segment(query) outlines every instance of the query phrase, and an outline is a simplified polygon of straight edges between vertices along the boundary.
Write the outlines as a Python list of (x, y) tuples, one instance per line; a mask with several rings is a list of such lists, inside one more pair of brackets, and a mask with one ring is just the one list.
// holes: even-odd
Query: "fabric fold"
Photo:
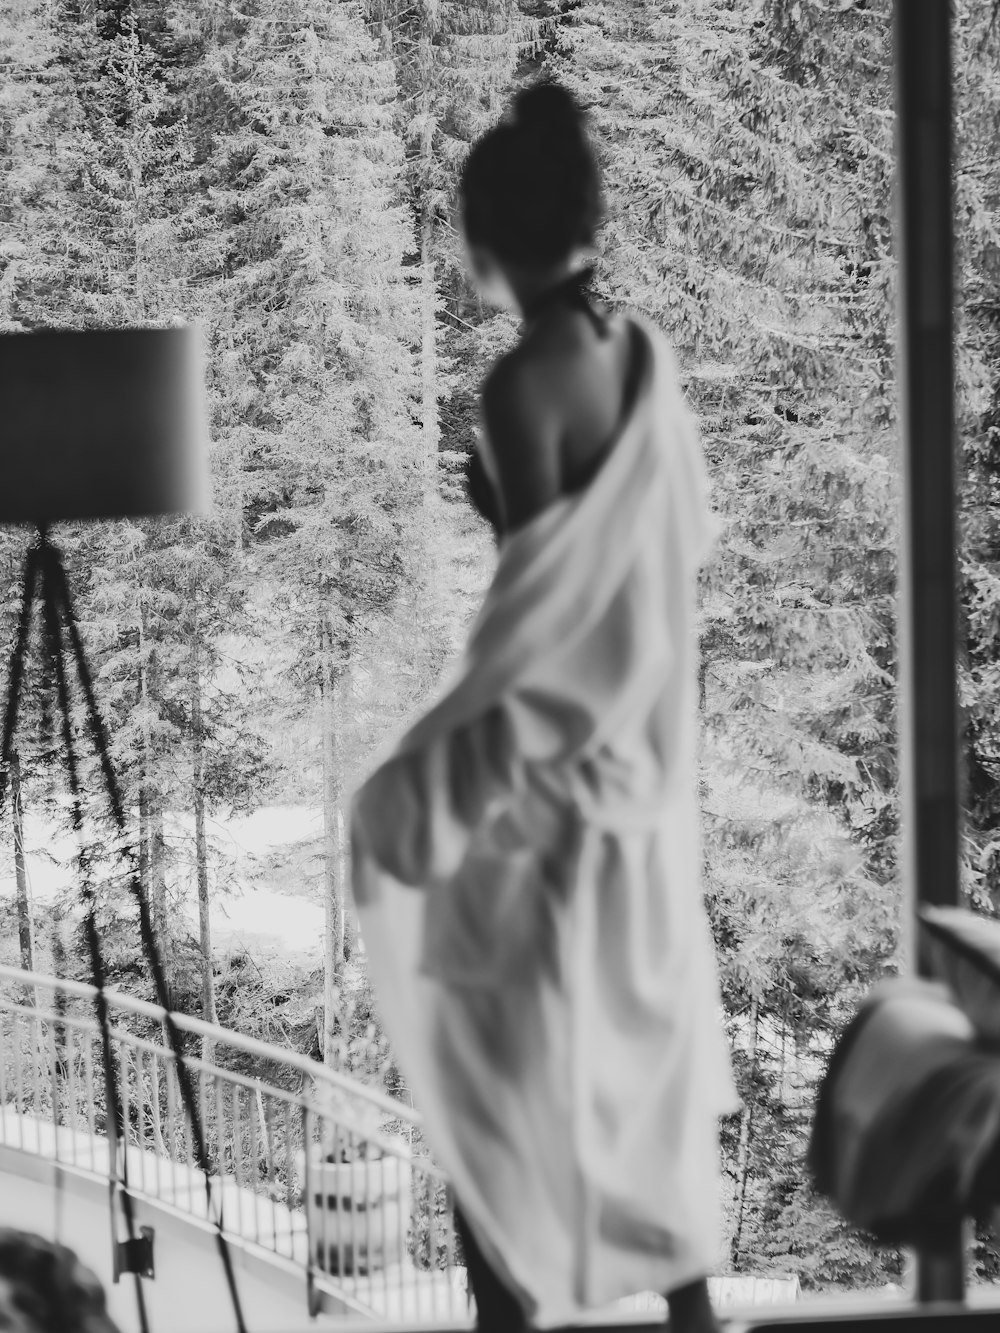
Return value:
[(650, 1288), (667, 1290), (713, 1269), (717, 1256), (718, 1115), (737, 1109), (726, 1046), (718, 1021), (719, 990), (713, 948), (701, 894), (696, 769), (695, 575), (715, 530), (696, 430), (682, 398), (671, 351), (655, 327), (640, 321), (648, 355), (638, 394), (609, 455), (584, 491), (561, 499), (501, 541), (495, 575), (462, 655), (435, 704), (398, 739), (352, 801), (352, 874), (359, 919), (381, 1016), (438, 1160), (448, 1172), (466, 1218), (485, 1254), (539, 1326), (569, 1320), (579, 1308)]

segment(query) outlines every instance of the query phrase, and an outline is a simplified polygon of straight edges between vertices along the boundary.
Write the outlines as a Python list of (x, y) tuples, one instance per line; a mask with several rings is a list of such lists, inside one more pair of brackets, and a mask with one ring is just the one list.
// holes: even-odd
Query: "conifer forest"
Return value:
[[(430, 697), (461, 643), (494, 567), (494, 537), (468, 501), (463, 467), (477, 435), (477, 389), (491, 361), (517, 338), (516, 316), (483, 304), (465, 271), (454, 189), (465, 152), (523, 83), (550, 73), (588, 110), (609, 202), (595, 284), (612, 307), (639, 310), (670, 335), (701, 430), (723, 533), (700, 584), (704, 876), (743, 1111), (723, 1124), (727, 1236), (720, 1272), (796, 1275), (804, 1289), (876, 1288), (901, 1278), (903, 1255), (868, 1244), (812, 1192), (804, 1165), (814, 1090), (832, 1041), (874, 979), (897, 968), (901, 925), (896, 695), (897, 528), (901, 478), (894, 384), (893, 97), (890, 0), (10, 0), (0, 8), (0, 330), (200, 325), (210, 414), (213, 505), (208, 516), (58, 528), (177, 1008), (310, 1055), (406, 1098), (374, 1005), (347, 888), (346, 801), (381, 746)], [(963, 891), (985, 913), (1000, 909), (1000, 25), (991, 4), (955, 6), (957, 371), (960, 451), (961, 707), (966, 749)], [(49, 760), (40, 673), (29, 669), (10, 801), (0, 829), (0, 961), (87, 979), (64, 776)], [(322, 927), (294, 954), (239, 946), (212, 928), (252, 888), (313, 908)], [(152, 999), (130, 898), (110, 870), (99, 885), (99, 915), (113, 984)], [(0, 529), (0, 662), (14, 639), (28, 529)], [(298, 832), (239, 857), (235, 825), (287, 809), (308, 812)], [(1000, 1275), (1000, 1238), (983, 1218), (973, 1242), (978, 1281)], [(35, 893), (22, 849), (62, 887)], [(112, 825), (91, 829), (97, 871)]]

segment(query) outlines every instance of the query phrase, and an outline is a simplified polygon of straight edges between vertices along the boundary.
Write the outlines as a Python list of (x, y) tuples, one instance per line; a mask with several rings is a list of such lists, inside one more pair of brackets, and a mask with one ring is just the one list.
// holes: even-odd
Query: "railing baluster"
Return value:
[(40, 1096), (39, 1082), (40, 1044), (41, 1040), (40, 1031), (40, 1019), (33, 1013), (28, 1020), (28, 1042), (31, 1058), (31, 1113), (40, 1123), (44, 1109)]
[(386, 1157), (384, 1153), (379, 1159), (379, 1171), (381, 1191), (381, 1202), (380, 1207), (382, 1258), (383, 1294), (387, 1311), (389, 1303), (389, 1278), (388, 1274), (390, 1250), (389, 1246), (388, 1209), (385, 1172)]
[(241, 1104), (242, 1092), (240, 1084), (231, 1084), (233, 1164), (237, 1190), (236, 1196), (238, 1203), (238, 1231), (241, 1236), (245, 1236), (244, 1217), (245, 1174), (243, 1156)]
[(133, 1101), (132, 1096), (132, 1063), (130, 1047), (126, 1035), (122, 1034), (117, 1043), (118, 1052), (119, 1081), (122, 1091), (121, 1097), (122, 1113), (122, 1135), (121, 1144), (123, 1177), (128, 1173), (130, 1190), (135, 1192), (136, 1184), (131, 1175), (132, 1159), (128, 1157), (132, 1132)]
[(305, 1209), (305, 1231), (306, 1253), (305, 1258), (307, 1289), (307, 1304), (310, 1317), (314, 1317), (318, 1312), (318, 1303), (316, 1298), (314, 1241), (311, 1222), (313, 1200), (312, 1194), (315, 1189), (312, 1163), (313, 1113), (304, 1098), (301, 1108), (302, 1117), (303, 1171), (302, 1192)]
[[(338, 1258), (338, 1271), (348, 1275), (356, 1294), (359, 1287), (358, 1255), (354, 1237), (356, 1230), (356, 1214), (352, 1211), (348, 1218), (345, 1202), (345, 1194), (341, 1176), (349, 1174), (353, 1182), (353, 1168), (347, 1132), (340, 1126), (340, 1135), (343, 1140), (341, 1154), (347, 1169), (338, 1161), (336, 1165), (333, 1188), (336, 1241), (336, 1251)], [(348, 1187), (349, 1194), (353, 1187)]]
[(144, 1054), (141, 1048), (137, 1046), (134, 1052), (134, 1066), (136, 1085), (136, 1134), (139, 1152), (139, 1163), (140, 1187), (144, 1195), (148, 1194), (147, 1183), (146, 1123), (147, 1115), (147, 1097), (143, 1072), (144, 1066)]
[[(202, 1069), (198, 1071), (197, 1081), (198, 1106), (203, 1129), (204, 1140), (206, 1151), (211, 1159), (215, 1160), (219, 1157), (219, 1153), (213, 1150), (211, 1138), (211, 1119), (209, 1111), (206, 1084), (209, 1078), (208, 1072)], [(217, 1137), (221, 1134), (221, 1124), (218, 1128)]]
[(286, 1100), (284, 1104), (285, 1108), (284, 1118), (285, 1124), (285, 1167), (286, 1177), (285, 1196), (289, 1230), (288, 1249), (289, 1258), (294, 1258), (293, 1205), (294, 1199), (294, 1160), (293, 1151), (294, 1137), (292, 1105), (291, 1100)]
[(216, 1120), (217, 1124), (216, 1141), (217, 1146), (215, 1158), (220, 1180), (220, 1190), (222, 1186), (222, 1178), (228, 1174), (227, 1163), (227, 1145), (224, 1139), (225, 1118), (224, 1111), (224, 1085), (221, 1077), (217, 1075), (211, 1075), (214, 1083)]
[(267, 1144), (269, 1194), (271, 1202), (273, 1249), (277, 1252), (277, 1205), (276, 1201), (277, 1189), (274, 1144), (274, 1125), (273, 1098), (268, 1095), (265, 1099), (266, 1120), (265, 1129)]
[(155, 1198), (161, 1198), (161, 1161), (159, 1123), (160, 1116), (159, 1105), (159, 1086), (156, 1057), (153, 1051), (147, 1050), (143, 1056), (149, 1090), (148, 1099), (147, 1120), (149, 1131), (149, 1150), (152, 1156), (150, 1172), (155, 1179)]
[(169, 1134), (169, 1073), (168, 1062), (162, 1046), (158, 1045), (156, 1053), (152, 1057), (155, 1072), (156, 1092), (155, 1113), (162, 1178), (158, 1178), (158, 1188), (162, 1198), (167, 1174), (168, 1163), (172, 1162)]
[[(36, 1057), (32, 1062), (33, 1069), (39, 1077), (47, 1044), (52, 1122), (53, 1130), (53, 1156), (56, 1163), (61, 1163), (60, 1131), (59, 1116), (60, 1106), (57, 1041), (56, 1036), (57, 1019), (53, 1018), (45, 1026), (39, 1018), (36, 1035), (37, 1043), (35, 1047)], [(42, 1106), (39, 1094), (38, 1077), (35, 1078), (35, 1102), (41, 1130), (42, 1117), (41, 1116)], [(48, 1036), (48, 1043), (44, 1042), (46, 1031)]]
[(347, 1277), (347, 1262), (344, 1257), (343, 1210), (340, 1205), (340, 1120), (333, 1122), (333, 1132), (329, 1141), (333, 1146), (328, 1160), (333, 1169), (324, 1173), (321, 1200), (323, 1223), (323, 1267), (329, 1273), (333, 1272), (329, 1242), (329, 1214), (331, 1210), (331, 1196), (335, 1201), (336, 1215), (332, 1225), (336, 1235), (337, 1276), (344, 1282)]
[[(226, 1144), (224, 1138), (225, 1123), (224, 1108), (224, 1085), (221, 1075), (212, 1074), (212, 1078), (214, 1082), (217, 1129), (216, 1137), (217, 1147), (215, 1160), (217, 1165), (219, 1197), (220, 1203), (224, 1196), (225, 1188), (225, 1178), (228, 1173), (226, 1162)], [(231, 1230), (233, 1225), (232, 1217), (228, 1217), (227, 1230)]]
[(13, 1046), (15, 1061), (15, 1083), (17, 1098), (18, 1141), (20, 1150), (24, 1150), (24, 1090), (23, 1067), (21, 1048), (21, 1030), (20, 1014), (14, 1014), (13, 1031)]
[[(33, 1067), (30, 1071), (24, 1065), (30, 1056), (32, 1063), (36, 1060), (34, 1030), (36, 1019), (31, 1015), (27, 1015), (22, 1025), (19, 1021), (19, 1054), (22, 1064), (22, 1095), (23, 1113), (29, 1117), (37, 1114), (37, 1106), (35, 1102), (33, 1089), (36, 1081), (36, 1072)], [(23, 1035), (21, 1030), (23, 1025)]]
[(130, 1089), (130, 1063), (127, 1042), (122, 1038), (116, 1042), (117, 1047), (121, 1112), (122, 1116), (122, 1130), (120, 1148), (122, 1152), (122, 1166), (123, 1174), (127, 1173), (127, 1156), (129, 1147), (131, 1106)]
[(259, 1111), (257, 1100), (259, 1093), (258, 1088), (257, 1097), (251, 1098), (248, 1112), (250, 1147), (250, 1160), (252, 1164), (253, 1195), (254, 1238), (257, 1244), (260, 1244), (260, 1214), (261, 1210), (260, 1199), (260, 1175), (259, 1148), (256, 1117)]
[(194, 1199), (197, 1198), (206, 1218), (210, 1218), (210, 1211), (201, 1170), (195, 1158), (192, 1130), (186, 1108), (180, 1093), (180, 1075), (175, 1064), (174, 1072), (178, 1082), (178, 1112), (181, 1119), (182, 1142), (184, 1146), (186, 1174), (188, 1186), (188, 1212), (195, 1213)]
[(96, 1158), (95, 1089), (93, 1065), (93, 1034), (88, 1027), (84, 1033), (84, 1068), (86, 1103), (86, 1122), (91, 1170), (96, 1173)]
[(75, 1024), (71, 1025), (64, 1020), (64, 1047), (67, 1069), (68, 1126), (72, 1165), (78, 1167), (78, 1143), (76, 1130), (77, 1104), (76, 1053), (75, 1049), (77, 1032)]
[(364, 1217), (362, 1229), (365, 1276), (369, 1304), (373, 1297), (372, 1230), (371, 1219), (371, 1186), (369, 1164), (367, 1154), (367, 1145), (363, 1139), (357, 1139), (352, 1132), (353, 1164), (351, 1168), (352, 1184), (352, 1197), (354, 1193), (354, 1176), (356, 1167), (360, 1166), (361, 1180), (363, 1184)]
[(167, 1141), (170, 1157), (171, 1170), (172, 1202), (175, 1207), (180, 1207), (180, 1203), (178, 1183), (176, 1133), (176, 1104), (172, 1056), (164, 1054), (164, 1073), (167, 1095)]
[(3, 1118), (0, 1122), (0, 1140), (6, 1145), (8, 1138), (7, 1128), (8, 1110), (7, 1063), (7, 1053), (9, 1049), (9, 1044), (7, 1040), (7, 1014), (0, 1014), (0, 1038), (2, 1038), (2, 1049), (0, 1049), (0, 1114)]

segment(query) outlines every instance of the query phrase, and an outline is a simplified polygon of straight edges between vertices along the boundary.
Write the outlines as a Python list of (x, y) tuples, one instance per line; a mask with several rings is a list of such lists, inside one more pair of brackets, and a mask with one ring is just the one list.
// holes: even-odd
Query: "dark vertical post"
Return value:
[[(950, 0), (895, 0), (894, 15), (898, 179), (896, 208), (900, 303), (899, 354), (899, 405), (904, 438), (905, 492), (901, 570), (901, 720), (904, 797), (904, 863), (911, 904), (910, 936), (911, 958), (916, 954), (916, 912), (922, 904), (956, 905), (959, 900), (959, 793), (956, 667), (955, 448), (952, 327), (953, 290)], [(961, 1299), (964, 1281), (961, 1233), (956, 1235), (947, 1257), (918, 1257), (918, 1299)]]

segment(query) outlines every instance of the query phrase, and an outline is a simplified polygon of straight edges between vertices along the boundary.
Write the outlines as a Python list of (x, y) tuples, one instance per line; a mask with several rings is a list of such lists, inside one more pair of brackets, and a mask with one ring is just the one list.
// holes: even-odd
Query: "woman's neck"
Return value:
[(536, 326), (548, 310), (556, 308), (574, 309), (587, 317), (599, 338), (606, 339), (610, 334), (609, 314), (599, 303), (596, 308), (591, 287), (594, 275), (593, 265), (572, 270), (567, 276), (540, 291), (524, 308), (522, 331), (527, 334)]
[(530, 318), (530, 312), (537, 307), (538, 303), (550, 290), (561, 286), (572, 277), (578, 266), (568, 257), (559, 263), (542, 267), (513, 265), (505, 266), (505, 278), (524, 320)]
[(568, 301), (575, 304), (587, 304), (586, 294), (594, 276), (594, 269), (590, 266), (573, 270), (565, 277), (539, 292), (532, 301), (527, 304), (523, 311), (525, 320), (530, 322), (536, 320), (541, 313), (549, 307)]

